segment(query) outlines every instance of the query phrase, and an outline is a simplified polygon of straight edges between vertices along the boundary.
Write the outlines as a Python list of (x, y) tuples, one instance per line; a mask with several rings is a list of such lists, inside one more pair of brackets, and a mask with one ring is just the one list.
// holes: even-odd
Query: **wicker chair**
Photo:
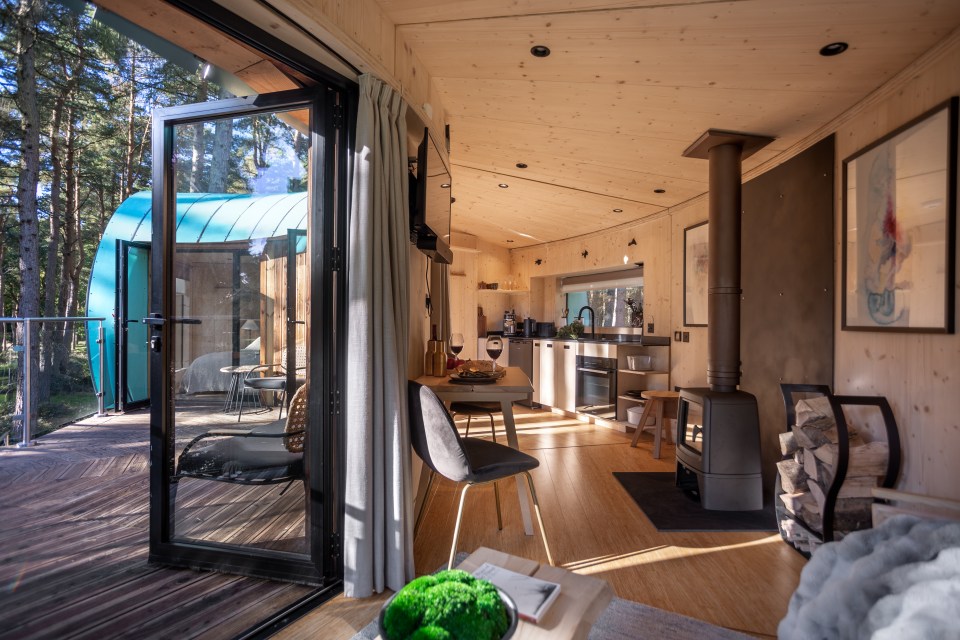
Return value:
[(198, 436), (188, 443), (179, 457), (174, 482), (187, 477), (242, 484), (273, 484), (293, 481), (304, 478), (303, 454), (307, 423), (307, 410), (308, 384), (303, 384), (294, 395), (285, 420), (278, 420), (249, 430), (237, 429), (214, 429)]

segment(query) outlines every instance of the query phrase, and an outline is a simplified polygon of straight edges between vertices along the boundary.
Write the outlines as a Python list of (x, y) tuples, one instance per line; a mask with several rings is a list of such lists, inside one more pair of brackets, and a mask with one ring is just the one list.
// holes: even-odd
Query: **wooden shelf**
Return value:
[(658, 370), (638, 370), (622, 369), (618, 369), (618, 372), (623, 373), (635, 374), (640, 375), (666, 375), (670, 372)]
[(529, 293), (529, 290), (505, 289), (491, 289), (481, 288), (477, 290), (482, 293), (505, 294), (516, 294)]

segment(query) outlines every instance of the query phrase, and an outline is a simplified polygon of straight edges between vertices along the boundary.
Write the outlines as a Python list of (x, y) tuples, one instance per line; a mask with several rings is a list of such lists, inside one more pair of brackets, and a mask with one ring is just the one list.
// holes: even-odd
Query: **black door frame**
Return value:
[(128, 337), (128, 323), (139, 323), (143, 318), (132, 318), (128, 307), (127, 293), (129, 286), (127, 268), (127, 252), (131, 248), (147, 251), (148, 264), (152, 263), (151, 242), (117, 240), (116, 277), (117, 288), (115, 306), (117, 313), (115, 320), (115, 354), (114, 358), (116, 374), (115, 385), (115, 410), (122, 412), (147, 406), (150, 402), (149, 391), (146, 399), (127, 401), (128, 383), (127, 359), (129, 342)]
[[(342, 451), (340, 400), (345, 371), (346, 299), (344, 260), (346, 242), (348, 153), (356, 93), (327, 84), (307, 90), (295, 90), (155, 110), (153, 132), (153, 253), (151, 302), (151, 387), (150, 562), (334, 587), (342, 581), (340, 538), (343, 516), (341, 471)], [(308, 251), (310, 256), (310, 358), (308, 378), (313, 381), (308, 402), (309, 419), (308, 436), (313, 441), (305, 453), (309, 556), (297, 554), (173, 539), (173, 511), (170, 499), (174, 463), (174, 403), (171, 344), (174, 326), (180, 320), (174, 316), (173, 264), (175, 249), (175, 188), (172, 157), (174, 127), (218, 118), (243, 116), (272, 111), (310, 109), (311, 160)]]

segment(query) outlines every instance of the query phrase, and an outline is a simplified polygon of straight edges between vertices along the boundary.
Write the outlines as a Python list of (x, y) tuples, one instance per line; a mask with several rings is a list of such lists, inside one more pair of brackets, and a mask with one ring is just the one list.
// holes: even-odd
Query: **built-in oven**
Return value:
[(617, 359), (609, 357), (585, 355), (578, 355), (576, 359), (576, 411), (591, 414), (610, 419), (614, 419), (616, 414), (616, 393)]

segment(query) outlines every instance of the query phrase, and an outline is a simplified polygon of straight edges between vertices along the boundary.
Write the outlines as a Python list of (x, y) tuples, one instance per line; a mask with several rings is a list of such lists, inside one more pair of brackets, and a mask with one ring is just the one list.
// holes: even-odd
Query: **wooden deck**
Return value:
[[(147, 563), (149, 492), (148, 467), (149, 413), (137, 412), (124, 415), (88, 419), (43, 437), (40, 445), (26, 449), (0, 449), (0, 621), (0, 638), (232, 638), (312, 590), (308, 587), (221, 574), (159, 567)], [(223, 491), (219, 506), (220, 516), (237, 507), (251, 491), (279, 493), (283, 487), (237, 487), (214, 482), (192, 481), (195, 486), (182, 488), (187, 505), (200, 503), (205, 510), (217, 508), (209, 496), (209, 490)], [(180, 436), (185, 439), (215, 424), (236, 426), (236, 417), (208, 411), (220, 401), (210, 399), (185, 408)], [(285, 501), (263, 509), (262, 537), (268, 547), (289, 544), (292, 534), (283, 544), (284, 531), (296, 532), (297, 522), (288, 522), (291, 528), (279, 531), (277, 513), (304, 499), (301, 492), (290, 490)], [(202, 518), (210, 531), (227, 532), (227, 527), (209, 528), (210, 519)]]

